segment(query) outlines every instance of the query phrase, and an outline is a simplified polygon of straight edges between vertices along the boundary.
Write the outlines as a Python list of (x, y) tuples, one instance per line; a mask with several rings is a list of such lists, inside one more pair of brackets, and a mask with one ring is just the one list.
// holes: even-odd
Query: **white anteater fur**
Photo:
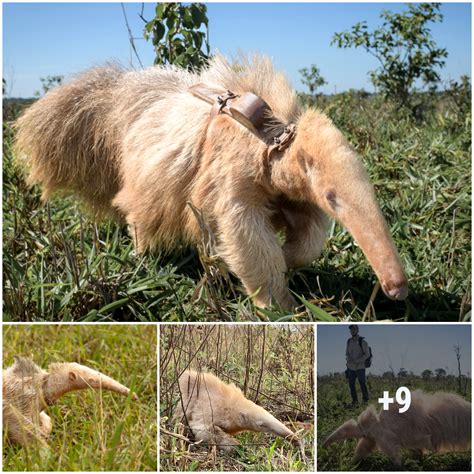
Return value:
[(212, 374), (187, 370), (179, 378), (180, 399), (176, 408), (174, 419), (187, 423), (194, 436), (195, 440), (217, 445), (224, 450), (229, 450), (240, 443), (232, 435), (244, 431), (264, 432), (287, 438), (294, 442), (298, 442), (296, 435), (288, 428), (264, 409), (246, 398), (238, 387), (233, 384), (226, 384)]
[[(202, 241), (202, 230), (191, 206), (200, 211), (216, 240), (216, 252), (242, 281), (247, 293), (254, 294), (256, 303), (263, 306), (273, 302), (287, 309), (295, 305), (286, 285), (287, 269), (309, 264), (319, 256), (326, 237), (329, 215), (346, 226), (360, 245), (381, 282), (383, 291), (392, 299), (404, 299), (407, 294), (407, 281), (395, 247), (360, 158), (341, 133), (325, 115), (312, 108), (301, 110), (295, 92), (281, 73), (274, 70), (270, 60), (258, 57), (232, 65), (219, 55), (200, 74), (171, 67), (155, 67), (138, 71), (126, 71), (115, 65), (90, 69), (70, 82), (55, 89), (30, 107), (17, 122), (17, 153), (29, 171), (29, 182), (42, 185), (44, 200), (57, 191), (70, 191), (79, 196), (99, 215), (106, 214), (125, 219), (139, 251), (151, 247), (172, 248), (181, 242), (195, 244)], [(265, 100), (273, 111), (259, 138), (226, 114), (210, 118), (211, 105), (192, 95), (187, 88), (198, 83), (238, 94), (251, 92)], [(268, 157), (267, 150), (273, 139), (290, 122), (296, 123), (296, 136), (289, 147)], [(286, 236), (282, 246), (277, 237), (278, 230)]]
[(130, 390), (111, 378), (85, 366), (75, 363), (56, 363), (49, 366), (48, 371), (43, 370), (30, 360), (22, 357), (16, 357), (13, 365), (3, 371), (3, 429), (10, 441), (24, 445), (35, 443), (45, 445), (52, 429), (51, 418), (43, 411), (49, 406), (55, 403), (58, 398), (71, 391), (89, 388), (107, 390), (119, 393), (123, 395), (128, 395)]
[(471, 450), (471, 403), (456, 394), (439, 392), (435, 393), (425, 393), (419, 389), (411, 393), (411, 406), (405, 413), (399, 413), (400, 406), (396, 403), (390, 405), (389, 410), (377, 412), (372, 405), (359, 415), (358, 420), (350, 420), (346, 422), (337, 429), (324, 441), (323, 446), (326, 447), (333, 443), (352, 438), (361, 438), (357, 445), (352, 462), (360, 462), (377, 448), (391, 458), (395, 464), (400, 465), (401, 461), (401, 450), (405, 449), (410, 451), (414, 454), (422, 454), (429, 451), (438, 452), (462, 452)]

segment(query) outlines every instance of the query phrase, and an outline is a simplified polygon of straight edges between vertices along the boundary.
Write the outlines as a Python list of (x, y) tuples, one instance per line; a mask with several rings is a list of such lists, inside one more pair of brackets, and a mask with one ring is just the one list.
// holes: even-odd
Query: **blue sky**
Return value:
[[(235, 54), (239, 50), (246, 52), (260, 52), (272, 56), (277, 66), (283, 69), (298, 90), (304, 90), (298, 70), (315, 62), (328, 82), (323, 91), (329, 93), (355, 88), (372, 89), (366, 73), (376, 66), (376, 60), (361, 50), (343, 50), (329, 45), (333, 34), (348, 29), (358, 21), (367, 20), (370, 28), (380, 25), (379, 14), (384, 8), (399, 12), (407, 8), (402, 3), (377, 3), (254, 3), (208, 3), (211, 51), (219, 51), (227, 55)], [(9, 95), (13, 97), (30, 97), (41, 87), (40, 78), (49, 75), (62, 75), (66, 77), (90, 66), (115, 58), (129, 65), (131, 56), (127, 32), (120, 3), (3, 3), (3, 76), (7, 81)], [(449, 56), (441, 77), (445, 80), (471, 73), (471, 3), (447, 3), (442, 5), (444, 23), (431, 26), (433, 35), (439, 46), (447, 48)], [(125, 7), (133, 35), (142, 38), (143, 22), (138, 16), (141, 8), (141, 3), (126, 3)], [(151, 65), (153, 61), (152, 45), (139, 38), (136, 42), (143, 65)], [(155, 4), (145, 4), (144, 17), (152, 19)]]
[[(392, 324), (388, 325), (374, 324), (359, 325), (361, 336), (364, 336), (372, 349), (373, 356), (373, 364), (368, 373), (379, 374), (389, 370), (391, 365), (396, 373), (402, 367), (419, 375), (425, 369), (445, 368), (448, 374), (457, 374), (457, 361), (453, 347), (457, 345), (461, 346), (461, 369), (463, 374), (471, 373), (471, 325), (432, 325)], [(318, 325), (317, 332), (317, 358), (318, 376), (333, 372), (341, 372), (345, 370), (345, 353), (347, 340), (350, 336), (349, 323), (336, 325)]]

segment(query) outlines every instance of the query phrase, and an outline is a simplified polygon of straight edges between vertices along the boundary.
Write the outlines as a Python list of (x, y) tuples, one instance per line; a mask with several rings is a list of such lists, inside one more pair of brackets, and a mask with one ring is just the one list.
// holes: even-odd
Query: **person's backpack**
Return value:
[[(365, 367), (367, 368), (371, 367), (372, 363), (373, 356), (372, 351), (370, 346), (368, 346), (368, 351), (369, 355), (365, 360)], [(358, 340), (361, 350), (363, 351), (362, 345), (362, 341), (366, 338), (359, 336), (359, 340)], [(351, 339), (350, 337), (347, 342), (347, 346), (348, 345)]]

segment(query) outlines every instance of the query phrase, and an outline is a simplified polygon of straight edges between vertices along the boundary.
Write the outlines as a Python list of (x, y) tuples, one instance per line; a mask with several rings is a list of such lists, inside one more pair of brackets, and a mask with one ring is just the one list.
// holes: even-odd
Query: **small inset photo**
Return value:
[(157, 386), (156, 325), (3, 325), (3, 471), (157, 471)]
[(216, 324), (212, 325), (161, 325), (160, 333), (160, 471), (314, 471), (314, 334), (312, 325), (236, 325)]
[(317, 376), (317, 460), (317, 471), (471, 471), (471, 326), (466, 324), (448, 325), (375, 324), (329, 325), (318, 325)]

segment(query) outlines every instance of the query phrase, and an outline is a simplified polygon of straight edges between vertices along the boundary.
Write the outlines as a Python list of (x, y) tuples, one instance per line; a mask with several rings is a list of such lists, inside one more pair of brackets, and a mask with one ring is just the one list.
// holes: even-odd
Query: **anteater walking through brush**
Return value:
[[(91, 69), (52, 91), (29, 108), (17, 122), (17, 151), (29, 172), (29, 182), (42, 185), (44, 200), (57, 191), (70, 191), (79, 196), (99, 215), (107, 214), (125, 219), (139, 251), (152, 247), (170, 249), (181, 242), (195, 244), (202, 241), (202, 229), (194, 212), (198, 209), (215, 238), (215, 251), (242, 282), (248, 294), (253, 294), (256, 304), (263, 306), (274, 303), (288, 309), (296, 305), (287, 287), (286, 274), (288, 269), (310, 264), (320, 255), (326, 236), (329, 215), (347, 227), (359, 244), (380, 280), (382, 289), (389, 298), (402, 301), (408, 294), (407, 281), (398, 254), (360, 158), (341, 133), (325, 115), (312, 108), (300, 109), (296, 94), (281, 73), (274, 70), (270, 60), (258, 57), (232, 64), (217, 55), (201, 73), (170, 67), (155, 67), (138, 71), (126, 71), (114, 65)], [(222, 92), (212, 107), (193, 90), (199, 83), (204, 89)], [(249, 115), (233, 113), (240, 107), (248, 107)], [(249, 104), (241, 104), (250, 92), (254, 100)], [(276, 236), (284, 234), (284, 244)]]
[(267, 411), (244, 396), (240, 389), (233, 384), (227, 384), (223, 382), (213, 374), (187, 370), (179, 377), (179, 388), (180, 396), (174, 418), (187, 423), (197, 441), (214, 444), (225, 450), (229, 450), (240, 444), (232, 435), (245, 431), (264, 432), (287, 438), (293, 442), (299, 443), (297, 436), (288, 428)]

